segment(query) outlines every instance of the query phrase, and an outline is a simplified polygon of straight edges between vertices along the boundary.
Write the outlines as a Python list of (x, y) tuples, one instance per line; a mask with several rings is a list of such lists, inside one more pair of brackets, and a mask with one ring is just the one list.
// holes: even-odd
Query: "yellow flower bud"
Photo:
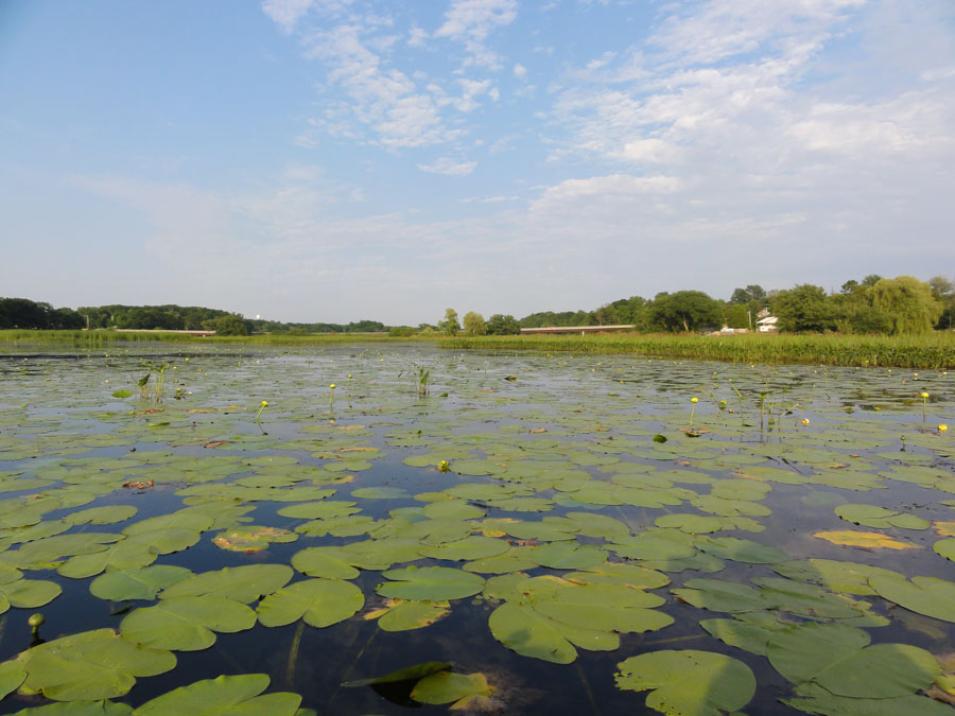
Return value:
[(924, 391), (920, 393), (920, 397), (923, 399), (928, 399), (929, 397), (929, 393)]
[(692, 396), (690, 400), (691, 403), (696, 404), (699, 402), (699, 398), (695, 396)]
[(939, 424), (937, 429), (939, 433), (944, 433), (948, 431), (948, 425), (946, 424)]
[(810, 419), (808, 418), (804, 418), (801, 420), (801, 424), (804, 426), (809, 426), (810, 424)]
[(264, 408), (269, 406), (267, 405), (269, 405), (267, 401), (266, 400), (262, 400), (260, 403), (260, 407)]
[(333, 390), (336, 388), (336, 384), (332, 383), (329, 386), (329, 388)]

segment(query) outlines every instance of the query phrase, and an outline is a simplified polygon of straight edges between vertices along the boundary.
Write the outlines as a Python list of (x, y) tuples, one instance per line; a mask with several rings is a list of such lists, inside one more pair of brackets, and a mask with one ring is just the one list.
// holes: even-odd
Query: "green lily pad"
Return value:
[(120, 626), (122, 637), (134, 643), (155, 648), (185, 651), (194, 651), (206, 649), (216, 642), (215, 632), (235, 633), (252, 628), (256, 620), (255, 612), (242, 603), (214, 595), (176, 597), (163, 599), (155, 606), (136, 609), (124, 618)]
[(96, 578), (90, 585), (90, 592), (96, 597), (113, 601), (140, 600), (152, 600), (162, 590), (192, 575), (191, 571), (183, 567), (168, 565), (159, 565), (133, 570), (109, 572)]
[(505, 646), (521, 655), (559, 664), (569, 664), (576, 660), (577, 652), (574, 646), (550, 620), (538, 615), (529, 607), (506, 603), (498, 607), (489, 617), (489, 625), (492, 635)]
[(876, 593), (886, 599), (914, 612), (945, 621), (955, 623), (955, 582), (933, 577), (917, 576), (908, 581), (903, 575), (877, 575), (870, 578), (869, 583)]
[(99, 629), (66, 636), (31, 648), (17, 658), (28, 674), (22, 688), (29, 692), (42, 694), (48, 698), (59, 701), (89, 701), (123, 696), (134, 686), (137, 677), (153, 676), (167, 672), (175, 667), (177, 658), (169, 651), (138, 646), (122, 638), (113, 629)]
[(722, 654), (693, 650), (662, 650), (631, 657), (619, 663), (615, 678), (617, 687), (624, 690), (650, 691), (646, 703), (648, 707), (668, 716), (717, 716), (723, 713), (737, 711), (749, 703), (755, 694), (756, 680), (750, 668), (741, 662)]
[(278, 590), (290, 581), (294, 573), (290, 566), (275, 564), (255, 564), (223, 569), (196, 574), (172, 585), (160, 593), (160, 599), (167, 599), (190, 596), (216, 596), (230, 599), (243, 603), (249, 603)]
[(459, 674), (448, 671), (441, 671), (425, 677), (417, 683), (411, 693), (411, 698), (421, 703), (438, 705), (445, 704), (452, 704), (451, 710), (466, 710), (476, 705), (479, 700), (489, 698), (494, 690), (488, 683), (483, 673)]
[(335, 579), (310, 579), (287, 586), (264, 598), (258, 607), (258, 618), (260, 623), (268, 627), (282, 626), (303, 619), (307, 624), (319, 628), (327, 627), (349, 618), (359, 611), (364, 604), (364, 596), (361, 590), (352, 583)]
[(430, 661), (399, 669), (380, 676), (342, 682), (341, 686), (345, 688), (354, 688), (384, 684), (400, 683), (411, 681), (417, 681), (432, 674), (449, 670), (453, 667), (450, 662)]
[[(423, 628), (431, 625), (443, 618), (450, 613), (450, 606), (448, 601), (423, 601), (389, 600), (393, 602), (378, 616), (378, 625), (383, 631), (392, 632), (406, 631)], [(367, 614), (365, 618), (369, 618), (372, 616)]]
[(300, 551), (293, 555), (291, 562), (293, 567), (300, 572), (308, 576), (332, 579), (352, 579), (359, 576), (360, 572), (341, 556), (341, 552), (334, 547), (311, 547)]
[(927, 529), (931, 523), (914, 515), (893, 511), (879, 506), (860, 504), (844, 504), (836, 507), (834, 511), (842, 519), (855, 524), (875, 528), (886, 528), (895, 527), (907, 529)]
[(260, 714), (272, 716), (295, 716), (302, 699), (295, 693), (279, 692), (261, 695), (269, 685), (270, 679), (266, 674), (244, 674), (235, 676), (222, 675), (214, 679), (203, 680), (173, 690), (145, 703), (134, 711), (134, 716), (167, 716), (171, 714), (201, 714), (205, 716), (234, 716)]
[(379, 584), (376, 590), (381, 596), (412, 600), (440, 601), (464, 598), (476, 594), (484, 588), (484, 579), (475, 574), (456, 569), (444, 567), (412, 567), (390, 570), (384, 573), (385, 577), (391, 581)]
[(767, 654), (772, 665), (787, 679), (798, 684), (812, 681), (835, 695), (856, 698), (891, 698), (911, 694), (930, 685), (942, 671), (933, 656), (924, 650), (906, 644), (880, 644), (868, 646), (870, 640), (867, 633), (859, 629), (838, 624), (810, 624), (776, 635), (769, 643)]

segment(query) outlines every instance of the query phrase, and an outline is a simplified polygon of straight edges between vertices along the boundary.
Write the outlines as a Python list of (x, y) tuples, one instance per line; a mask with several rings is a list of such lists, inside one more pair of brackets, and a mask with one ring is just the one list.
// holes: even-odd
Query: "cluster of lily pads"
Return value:
[[(106, 605), (101, 623), (42, 643), (1, 644), (0, 695), (64, 703), (27, 707), (21, 713), (191, 713), (303, 713), (299, 694), (269, 691), (268, 674), (226, 675), (181, 686), (135, 708), (121, 702), (140, 679), (175, 671), (178, 652), (205, 651), (223, 635), (302, 624), (319, 631), (356, 621), (387, 634), (429, 629), (459, 611), (479, 615), (487, 637), (520, 658), (560, 665), (589, 662), (591, 651), (619, 654), (616, 671), (599, 676), (625, 692), (647, 692), (646, 706), (666, 714), (721, 714), (744, 709), (762, 690), (753, 670), (770, 668), (789, 686), (780, 699), (793, 710), (835, 716), (950, 713), (955, 696), (955, 670), (946, 658), (955, 617), (955, 581), (946, 580), (955, 556), (955, 445), (943, 432), (925, 429), (920, 410), (951, 410), (948, 376), (826, 369), (765, 369), (624, 359), (439, 355), (433, 348), (356, 354), (340, 348), (317, 355), (199, 356), (188, 362), (169, 358), (176, 397), (159, 402), (114, 389), (138, 370), (135, 357), (48, 366), (40, 359), (6, 366), (0, 388), (0, 511), (0, 612), (36, 611), (61, 596), (63, 580), (85, 580), (90, 596)], [(406, 682), (410, 701), (473, 711), (508, 711), (507, 697), (492, 675), (426, 659), (450, 655), (424, 653), (416, 663), (380, 677), (339, 679), (357, 687)], [(430, 362), (432, 390), (422, 396), (406, 366)], [(899, 611), (931, 621), (916, 643), (900, 624)], [(223, 557), (217, 569), (189, 556), (208, 546)], [(673, 648), (666, 630), (678, 630), (692, 648)], [(49, 388), (53, 369), (67, 376)]]

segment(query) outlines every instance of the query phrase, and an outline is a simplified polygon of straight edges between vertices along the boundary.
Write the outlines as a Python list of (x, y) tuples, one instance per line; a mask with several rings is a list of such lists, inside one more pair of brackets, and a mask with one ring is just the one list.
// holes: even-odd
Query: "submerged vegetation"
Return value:
[[(175, 353), (158, 344), (108, 355), (11, 354), (0, 359), (0, 646), (0, 711), (33, 716), (63, 712), (151, 715), (178, 713), (398, 713), (421, 707), (470, 713), (630, 713), (645, 708), (665, 714), (800, 713), (845, 716), (874, 713), (943, 716), (955, 698), (955, 580), (955, 442), (944, 427), (955, 410), (952, 378), (943, 371), (735, 365), (548, 353), (494, 354), (440, 351), (427, 344), (285, 349), (212, 343), (205, 352)], [(159, 402), (137, 392), (146, 350), (179, 399)], [(409, 363), (418, 388), (408, 390)]]

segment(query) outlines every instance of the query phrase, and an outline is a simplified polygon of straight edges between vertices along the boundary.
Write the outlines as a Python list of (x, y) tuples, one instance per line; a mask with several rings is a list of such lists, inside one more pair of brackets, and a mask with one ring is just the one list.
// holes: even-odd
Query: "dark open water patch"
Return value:
[[(952, 376), (940, 372), (737, 365), (576, 355), (449, 353), (421, 346), (185, 353), (162, 346), (74, 356), (73, 360), (33, 351), (0, 360), (0, 713), (71, 704), (75, 714), (93, 699), (99, 712), (177, 713), (230, 699), (260, 713), (951, 713), (944, 700), (955, 691), (955, 445)], [(441, 663), (399, 683), (344, 686), (426, 662)], [(45, 620), (35, 637), (26, 618), (41, 612)]]

